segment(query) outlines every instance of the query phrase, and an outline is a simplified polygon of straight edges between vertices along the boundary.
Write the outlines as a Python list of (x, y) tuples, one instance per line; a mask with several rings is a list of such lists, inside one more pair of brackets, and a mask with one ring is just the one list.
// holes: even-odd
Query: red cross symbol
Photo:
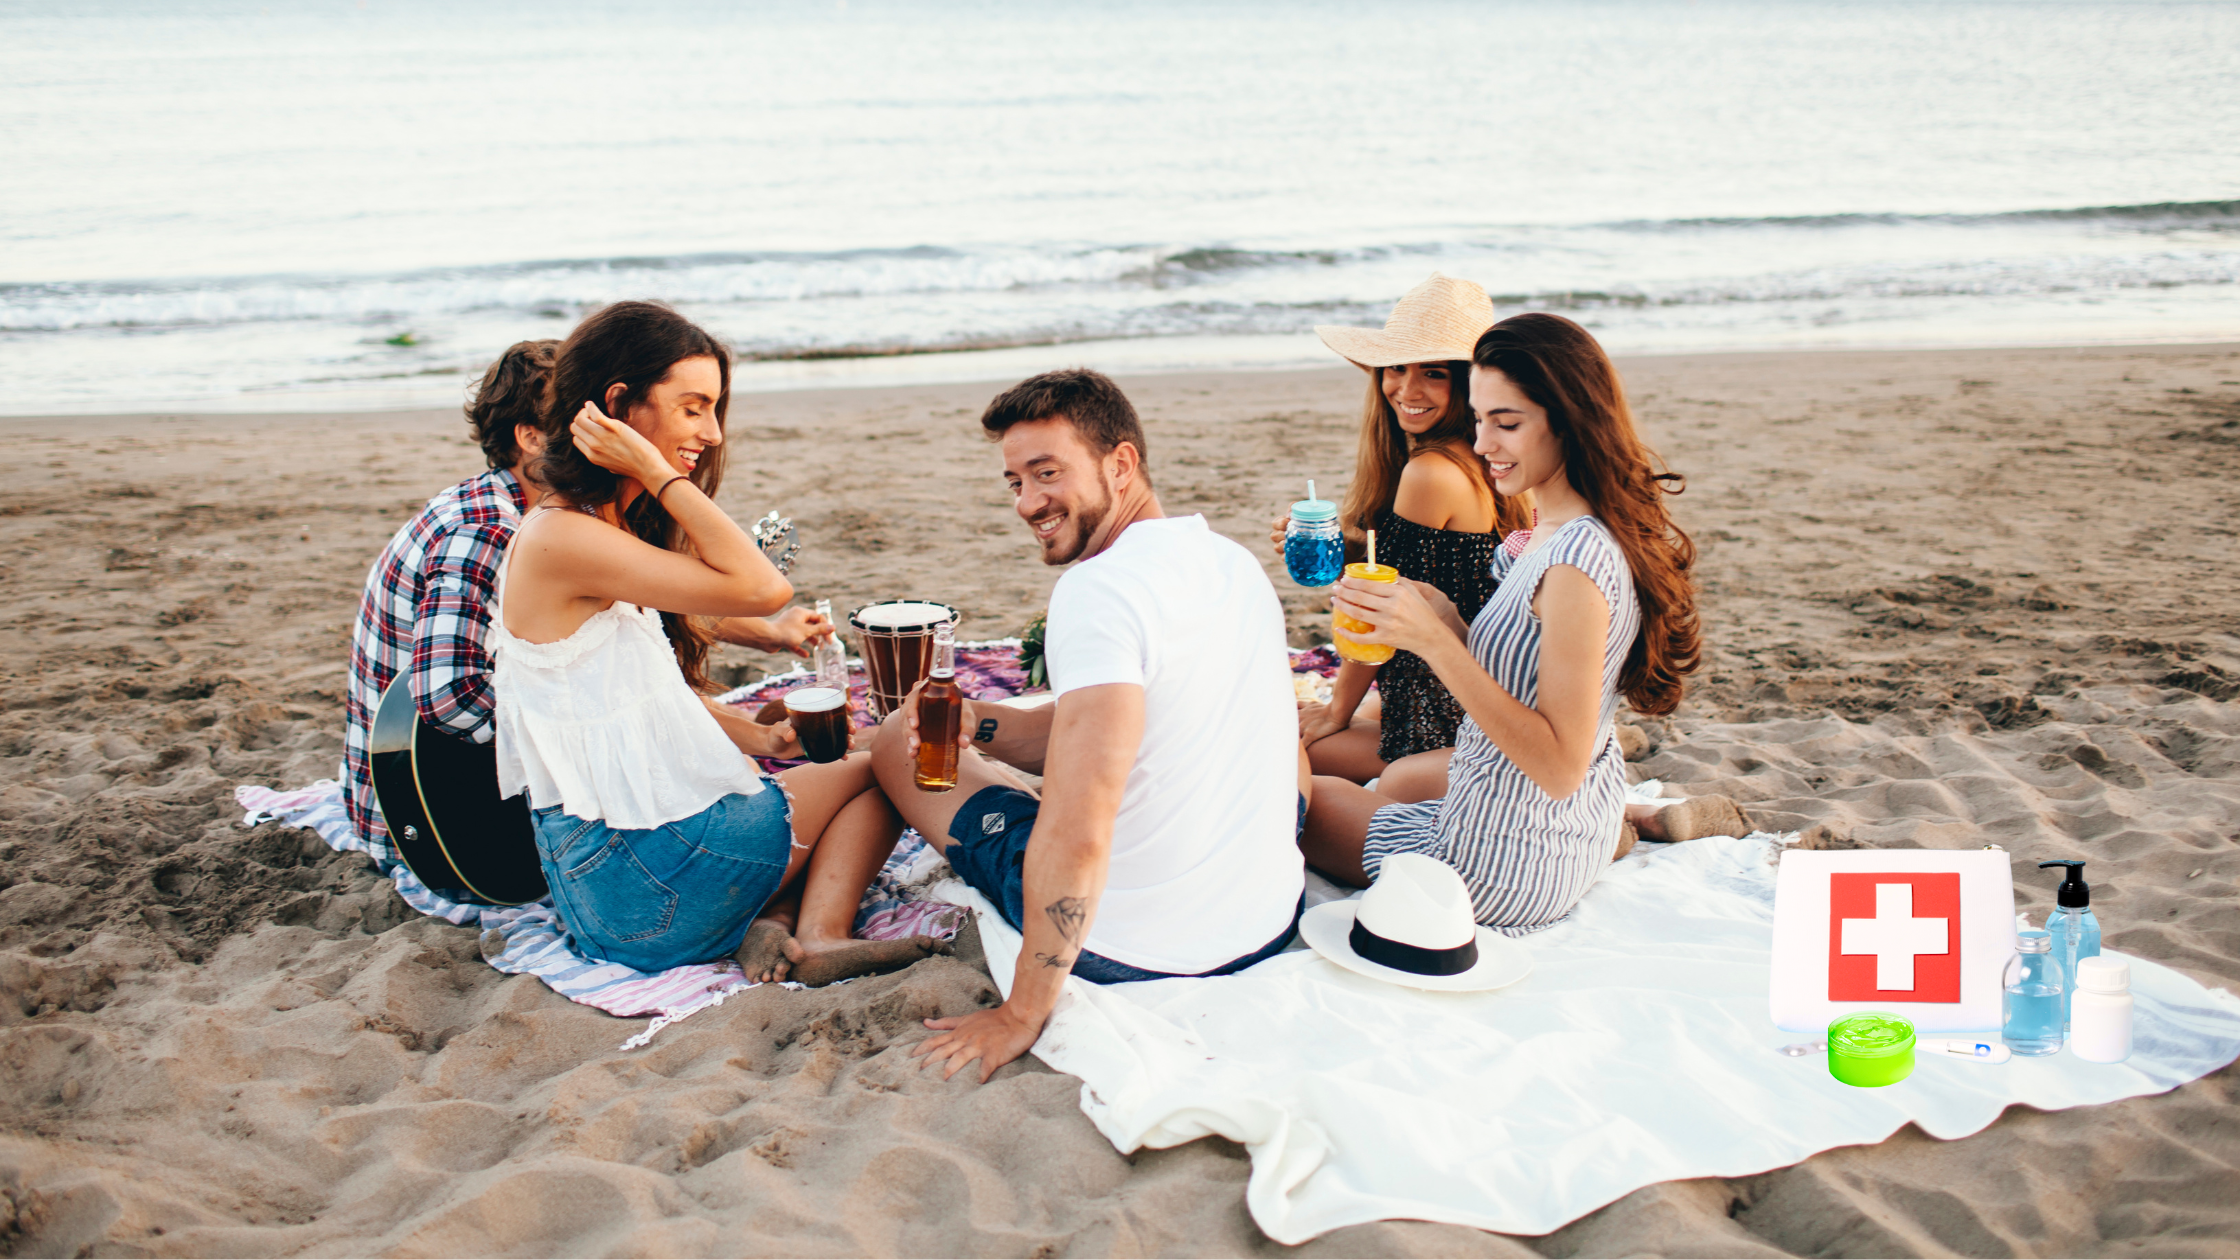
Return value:
[(1833, 1001), (1892, 1001), (1950, 1003), (1960, 1002), (1960, 875), (1956, 873), (1830, 873), (1829, 999)]

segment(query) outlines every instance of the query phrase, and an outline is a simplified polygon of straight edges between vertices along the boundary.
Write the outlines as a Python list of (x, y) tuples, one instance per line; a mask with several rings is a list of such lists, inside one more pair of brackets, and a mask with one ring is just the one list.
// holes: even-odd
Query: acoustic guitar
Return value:
[[(369, 758), (377, 805), (400, 859), (428, 888), (453, 901), (509, 906), (540, 900), (549, 892), (538, 855), (525, 793), (502, 799), (497, 788), (495, 742), (479, 744), (418, 719), (406, 671), (399, 673), (384, 692), (370, 731)], [(790, 570), (801, 548), (792, 520), (773, 512), (754, 523), (750, 534), (782, 574)]]

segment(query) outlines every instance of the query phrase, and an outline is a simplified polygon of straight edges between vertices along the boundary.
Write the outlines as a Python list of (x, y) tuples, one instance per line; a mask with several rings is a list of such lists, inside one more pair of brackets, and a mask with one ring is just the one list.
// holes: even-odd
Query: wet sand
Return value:
[[(0, 420), (0, 448), (24, 475), (0, 515), (0, 949), (0, 1249), (13, 1254), (1241, 1254), (1279, 1253), (1243, 1211), (1244, 1152), (1217, 1139), (1123, 1158), (1078, 1114), (1075, 1081), (1025, 1060), (982, 1089), (916, 1075), (906, 1055), (922, 1017), (995, 1000), (969, 953), (823, 992), (753, 991), (667, 1031), (645, 1052), (615, 1050), (643, 1021), (618, 1021), (482, 965), (472, 933), (415, 916), (355, 858), (330, 855), (309, 832), (239, 825), (235, 783), (295, 787), (337, 771), (347, 639), (366, 565), (425, 497), (480, 467), (457, 413)], [(1679, 716), (1651, 723), (1638, 769), (1694, 792), (1720, 790), (1817, 845), (2005, 846), (2034, 919), (2053, 904), (2045, 858), (2086, 858), (2108, 944), (2230, 987), (2240, 964), (2240, 346), (1689, 356), (1622, 363), (1649, 438), (1690, 483), (1676, 510), (1697, 541), (1709, 655)], [(2167, 1094), (2069, 1114), (2012, 1110), (1987, 1132), (1948, 1144), (1914, 1132), (1750, 1177), (1652, 1186), (1541, 1239), (1398, 1221), (1345, 1229), (1298, 1250), (1319, 1254), (2240, 1254), (2235, 1068)], [(737, 514), (788, 511), (808, 543), (795, 584), (844, 608), (887, 597), (932, 597), (960, 606), (969, 638), (1016, 633), (1051, 587), (975, 423), (995, 384), (740, 396), (723, 501)], [(1312, 478), (1336, 488), (1349, 474), (1362, 378), (1343, 369), (1127, 379), (1148, 424), (1151, 472), (1170, 512), (1198, 511), (1267, 559), (1299, 644), (1318, 640), (1326, 616), (1265, 547), (1265, 525)], [(726, 648), (720, 676), (749, 681), (782, 661)]]

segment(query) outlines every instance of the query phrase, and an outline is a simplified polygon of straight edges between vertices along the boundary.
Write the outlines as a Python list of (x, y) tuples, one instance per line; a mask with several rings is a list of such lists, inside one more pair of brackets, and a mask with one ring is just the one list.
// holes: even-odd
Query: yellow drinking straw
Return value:
[(1374, 530), (1367, 530), (1367, 560), (1369, 565), (1373, 567), (1376, 565), (1376, 534)]

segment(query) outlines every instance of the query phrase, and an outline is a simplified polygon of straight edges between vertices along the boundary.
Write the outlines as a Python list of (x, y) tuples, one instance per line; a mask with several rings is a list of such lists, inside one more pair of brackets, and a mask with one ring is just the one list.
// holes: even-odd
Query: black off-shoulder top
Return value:
[[(1491, 566), (1503, 540), (1497, 532), (1473, 533), (1432, 528), (1409, 521), (1388, 510), (1377, 519), (1378, 561), (1396, 568), (1402, 577), (1435, 586), (1452, 600), (1466, 625), (1475, 618), (1496, 588)], [(1400, 650), (1378, 670), (1377, 685), (1383, 708), (1379, 756), (1388, 763), (1414, 753), (1453, 746), (1463, 709), (1422, 658)]]

